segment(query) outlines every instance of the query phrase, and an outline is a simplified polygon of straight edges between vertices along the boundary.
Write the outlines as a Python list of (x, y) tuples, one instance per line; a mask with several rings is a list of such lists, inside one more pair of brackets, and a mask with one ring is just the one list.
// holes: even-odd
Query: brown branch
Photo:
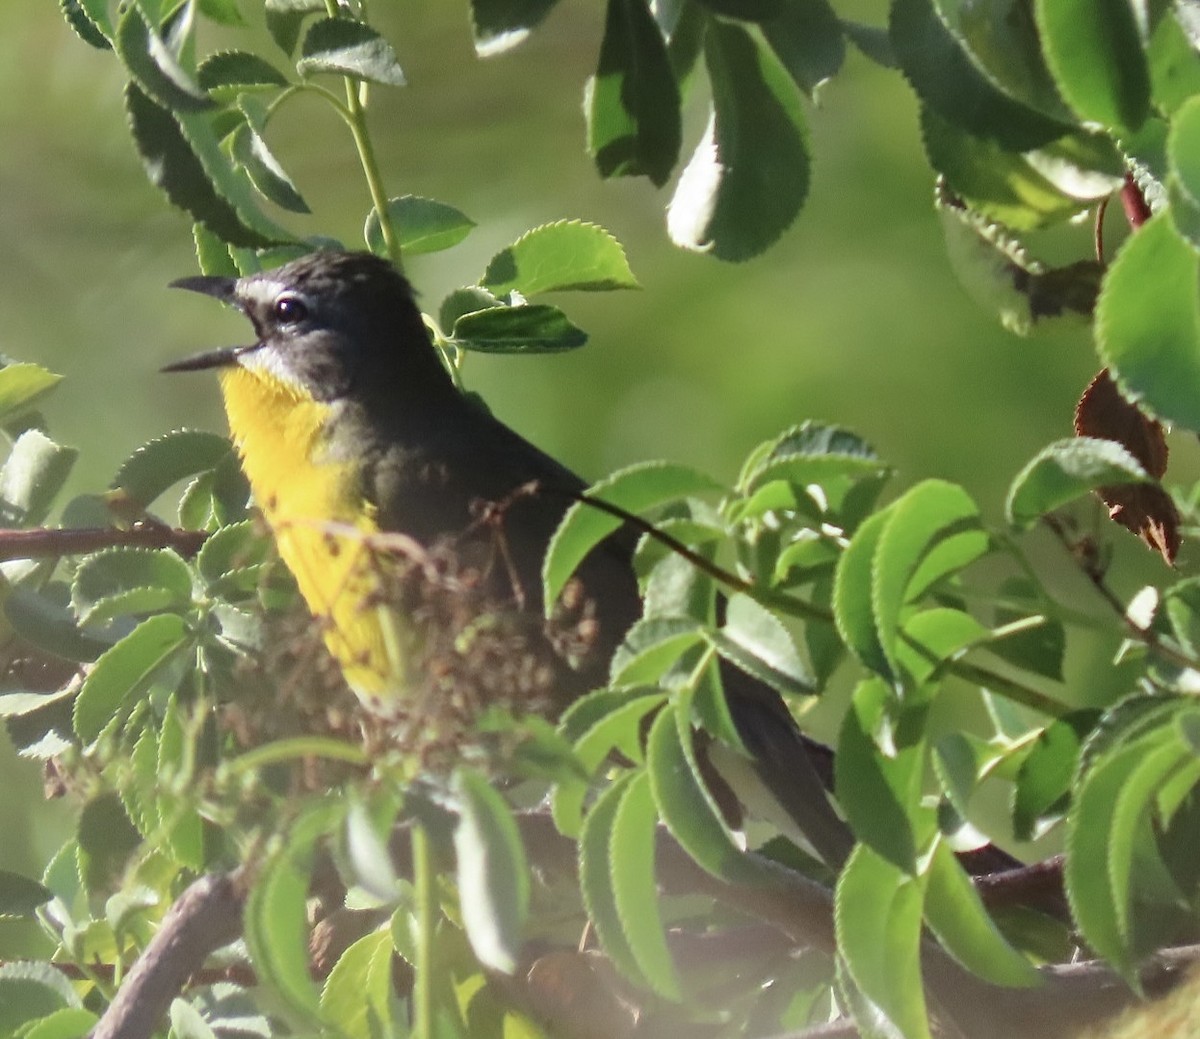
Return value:
[(1055, 855), (1040, 862), (974, 878), (974, 885), (984, 903), (991, 908), (1005, 906), (1039, 904), (1048, 899), (1061, 904), (1065, 898), (1063, 887), (1064, 855)]
[(173, 1000), (177, 997), (212, 952), (236, 939), (241, 933), (243, 907), (246, 895), (245, 880), (239, 873), (205, 875), (188, 887), (167, 913), (157, 932), (135, 963), (93, 1032), (92, 1039), (149, 1039)]
[(207, 537), (205, 532), (180, 529), (154, 523), (140, 522), (128, 529), (100, 528), (57, 529), (53, 528), (14, 529), (0, 528), (0, 561), (86, 554), (110, 547), (172, 548), (188, 559), (195, 555)]

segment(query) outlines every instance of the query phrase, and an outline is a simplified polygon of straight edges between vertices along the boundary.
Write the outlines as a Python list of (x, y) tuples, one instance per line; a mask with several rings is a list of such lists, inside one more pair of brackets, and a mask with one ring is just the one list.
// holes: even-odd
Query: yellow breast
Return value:
[(410, 634), (401, 617), (386, 604), (377, 562), (365, 539), (377, 531), (373, 508), (358, 494), (353, 463), (334, 463), (325, 457), (326, 429), (332, 409), (273, 376), (236, 366), (221, 371), (221, 385), (232, 436), (254, 497), (274, 533), (281, 557), (295, 578), (308, 607), (322, 625), (325, 643), (338, 661), (351, 688), (373, 709), (384, 710), (404, 693)]

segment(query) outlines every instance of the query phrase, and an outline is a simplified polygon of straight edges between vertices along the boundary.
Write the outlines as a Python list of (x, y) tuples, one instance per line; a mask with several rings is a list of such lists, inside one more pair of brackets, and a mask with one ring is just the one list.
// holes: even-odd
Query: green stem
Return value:
[(431, 842), (425, 827), (417, 821), (411, 829), (414, 892), (417, 923), (417, 941), (413, 1001), (413, 1039), (434, 1039), (434, 935), (437, 907), (436, 892), (436, 867)]
[(1009, 677), (982, 666), (959, 660), (945, 660), (944, 667), (947, 672), (965, 681), (985, 687), (994, 693), (1054, 718), (1061, 718), (1071, 709), (1042, 692)]
[(369, 763), (363, 748), (326, 737), (314, 736), (305, 736), (279, 740), (247, 752), (224, 763), (222, 767), (227, 773), (237, 774), (258, 769), (268, 765), (309, 757), (343, 761), (355, 765), (364, 765)]
[(398, 270), (402, 270), (402, 256), (399, 238), (388, 212), (388, 198), (379, 169), (370, 135), (366, 123), (365, 110), (360, 93), (359, 83), (347, 77), (346, 82), (347, 109), (349, 113), (349, 124), (358, 153), (360, 162), (380, 225), (382, 236), (390, 259)]

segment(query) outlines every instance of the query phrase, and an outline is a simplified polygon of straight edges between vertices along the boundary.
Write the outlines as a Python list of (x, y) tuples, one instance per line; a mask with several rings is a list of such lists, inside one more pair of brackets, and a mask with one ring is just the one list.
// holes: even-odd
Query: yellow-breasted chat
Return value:
[[(232, 437), (253, 493), (310, 610), (322, 622), (325, 641), (355, 692), (370, 709), (383, 714), (403, 700), (421, 655), (414, 651), (415, 630), (403, 604), (387, 599), (368, 546), (372, 534), (393, 531), (424, 547), (447, 541), (472, 562), (487, 584), (488, 599), (541, 617), (541, 561), (564, 512), (586, 487), (580, 478), (459, 393), (432, 344), (408, 283), (392, 265), (370, 254), (324, 251), (245, 278), (193, 277), (172, 284), (231, 303), (252, 322), (257, 339), (249, 345), (210, 351), (168, 366), (167, 371), (217, 368)], [(794, 720), (777, 692), (731, 667), (722, 676), (731, 717), (749, 757), (717, 745), (709, 757), (744, 805), (810, 844), (832, 867), (842, 864), (853, 842), (832, 808)], [(595, 609), (586, 651), (555, 655), (555, 709), (604, 682), (609, 658), (642, 610), (632, 564), (633, 535), (617, 534), (597, 546), (578, 570), (579, 592)], [(480, 503), (504, 503), (499, 525), (480, 522)]]

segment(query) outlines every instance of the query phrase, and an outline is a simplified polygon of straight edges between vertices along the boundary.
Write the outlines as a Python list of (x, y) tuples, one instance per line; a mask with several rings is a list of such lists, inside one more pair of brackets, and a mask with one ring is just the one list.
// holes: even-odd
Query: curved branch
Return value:
[(241, 933), (243, 908), (247, 892), (244, 877), (239, 873), (205, 875), (187, 888), (166, 915), (158, 931), (137, 960), (92, 1034), (92, 1039), (149, 1039), (167, 1009), (212, 952), (236, 939)]

